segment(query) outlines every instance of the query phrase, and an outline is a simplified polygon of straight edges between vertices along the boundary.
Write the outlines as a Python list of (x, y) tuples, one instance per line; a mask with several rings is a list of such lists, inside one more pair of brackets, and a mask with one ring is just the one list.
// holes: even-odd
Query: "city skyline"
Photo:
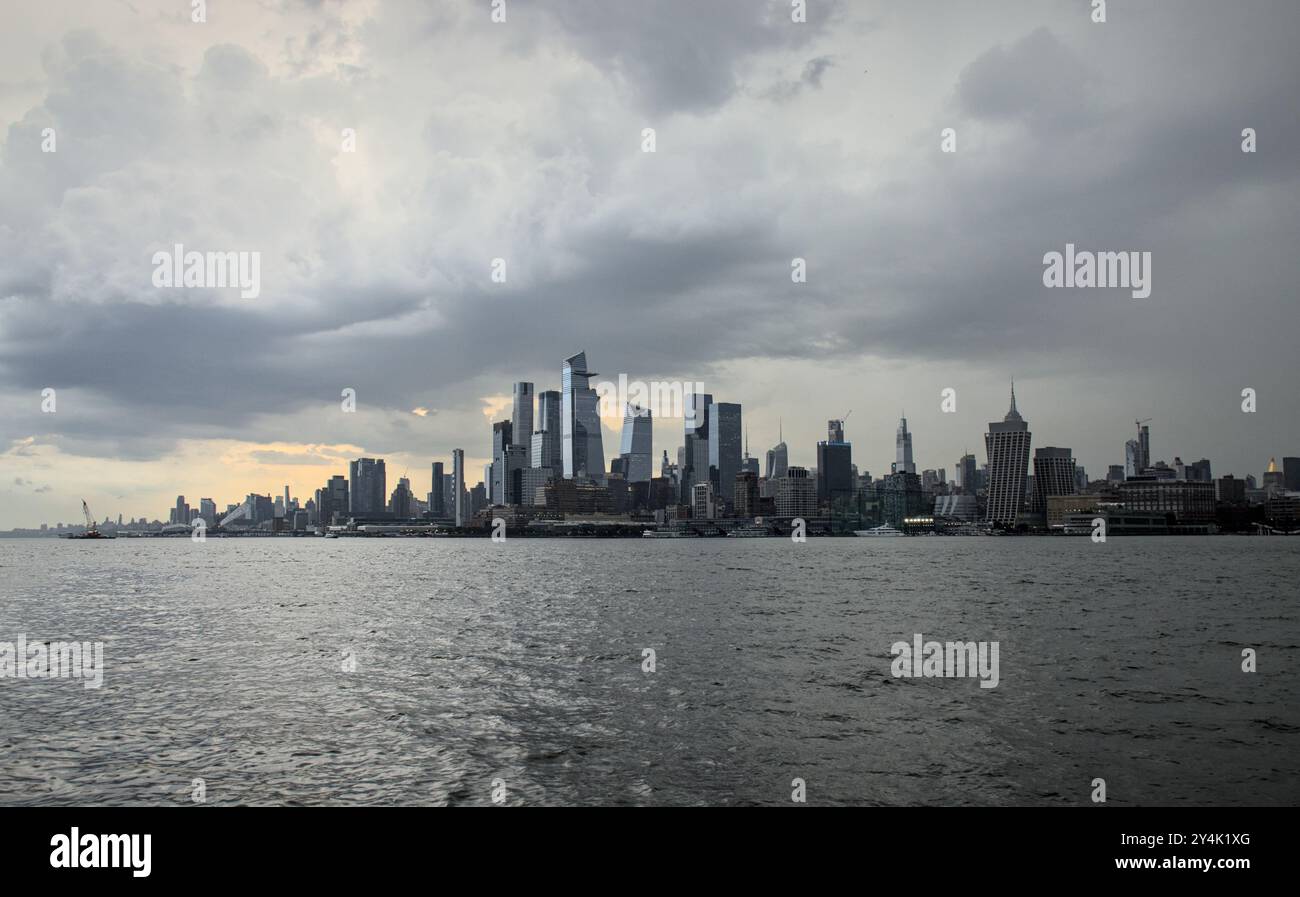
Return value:
[[(1293, 371), (1300, 126), (1292, 108), (1300, 9), (1285, 3), (1244, 4), (1225, 17), (1212, 2), (1186, 3), (1176, 15), (1144, 5), (1096, 25), (1072, 3), (1010, 2), (986, 9), (816, 7), (805, 24), (777, 28), (740, 2), (666, 4), (652, 13), (689, 23), (679, 55), (652, 52), (641, 39), (650, 11), (519, 4), (499, 27), (479, 7), (378, 1), (322, 11), (307, 4), (260, 5), (194, 26), (167, 0), (91, 6), (58, 1), (15, 9), (0, 43), (0, 183), (8, 227), (0, 230), (0, 529), (76, 519), (82, 497), (100, 514), (157, 517), (181, 493), (229, 502), (253, 490), (307, 494), (359, 457), (380, 457), (419, 486), (431, 463), (463, 447), (469, 472), (488, 464), (491, 423), (509, 414), (517, 381), (557, 390), (556, 359), (586, 347), (602, 377), (700, 381), (718, 401), (739, 403), (758, 457), (786, 433), (790, 466), (815, 467), (817, 434), (848, 409), (854, 462), (876, 475), (888, 468), (900, 407), (906, 408), (919, 468), (951, 468), (1004, 410), (1005, 383), (1014, 374), (1038, 444), (1069, 446), (1094, 479), (1122, 457), (1135, 420), (1151, 418), (1153, 459), (1210, 458), (1217, 472), (1260, 475), (1269, 459), (1296, 453), (1300, 404)], [(151, 283), (153, 253), (176, 246), (260, 252), (260, 290), (159, 289)], [(1151, 291), (1047, 289), (1041, 259), (1068, 246), (1150, 253)], [(655, 422), (651, 458), (676, 454), (682, 427), (666, 417)], [(606, 466), (621, 438), (621, 408), (598, 427)], [(1257, 131), (1258, 150), (1242, 153), (1242, 129)], [(946, 388), (956, 389), (956, 412), (939, 411)], [(1242, 412), (1242, 390), (1256, 391), (1257, 411)], [(340, 411), (342, 391), (355, 391), (355, 413)], [(955, 132), (955, 153), (940, 146), (945, 128)]]
[[(982, 435), (986, 443), (986, 457), (975, 456), (975, 470), (992, 477), (989, 487), (991, 508), (988, 520), (1011, 524), (1019, 516), (1021, 507), (1033, 507), (1041, 511), (1041, 497), (1025, 492), (1025, 476), (1035, 479), (1041, 464), (1055, 463), (1050, 469), (1056, 482), (1064, 475), (1058, 472), (1059, 462), (1043, 461), (1068, 456), (1070, 478), (1076, 469), (1088, 470), (1072, 450), (1034, 444), (1018, 407), (1014, 381), (1010, 385), (1010, 407), (1002, 421), (991, 421)], [(263, 497), (277, 508), (288, 509), (291, 494), (299, 509), (321, 489), (328, 495), (333, 482), (343, 480), (346, 501), (337, 509), (361, 516), (384, 511), (390, 499), (387, 483), (411, 482), (410, 497), (423, 501), (422, 497), (436, 489), (433, 478), (441, 469), (446, 477), (453, 477), (454, 457), (460, 449), (448, 450), (445, 458), (428, 461), (431, 472), (430, 488), (426, 490), (404, 472), (392, 480), (387, 479), (389, 460), (378, 455), (368, 456), (363, 453), (344, 462), (343, 474), (331, 473), (326, 475), (326, 482), (312, 484), (284, 483), (266, 491), (239, 489), (230, 496), (234, 502), (221, 495), (212, 506), (214, 517), (218, 520), (226, 514), (222, 503), (237, 505), (243, 500), (240, 496)], [(524, 466), (543, 467), (536, 462), (543, 444), (538, 438), (547, 427), (554, 427), (554, 416), (558, 414), (559, 392), (552, 390), (537, 392), (533, 382), (517, 381), (513, 387), (513, 403), (501, 412), (510, 414), (491, 422), (490, 427), (493, 449), (484, 464), (486, 478), (477, 482), (485, 488), (493, 503), (514, 504), (518, 501), (500, 502), (498, 490), (505, 490), (504, 481), (498, 478), (489, 483), (486, 474), (491, 468), (493, 455), (504, 447), (519, 448)], [(840, 478), (847, 477), (849, 460), (857, 471), (870, 474), (877, 481), (889, 476), (892, 470), (909, 473), (941, 471), (953, 484), (963, 483), (962, 466), (967, 456), (965, 452), (950, 464), (916, 464), (913, 459), (913, 433), (904, 417), (899, 419), (894, 435), (894, 462), (876, 467), (859, 456), (845, 457)], [(744, 403), (718, 403), (712, 394), (687, 395), (688, 400), (682, 411), (689, 412), (692, 401), (699, 404), (694, 427), (687, 425), (685, 439), (678, 447), (685, 452), (695, 432), (704, 432), (696, 449), (697, 455), (703, 462), (716, 461), (718, 436), (717, 409), (724, 406), (734, 418), (727, 429), (735, 441), (734, 449), (739, 454), (740, 413)], [(1160, 463), (1171, 464), (1178, 458), (1189, 468), (1209, 459), (1215, 479), (1227, 474), (1242, 480), (1252, 476), (1257, 481), (1268, 477), (1255, 477), (1256, 471), (1241, 472), (1226, 470), (1214, 464), (1214, 459), (1201, 458), (1193, 460), (1193, 452), (1186, 459), (1176, 452), (1165, 456), (1150, 448), (1150, 419), (1135, 421), (1143, 448), (1144, 467)], [(854, 442), (847, 431), (846, 419), (828, 419), (826, 426), (830, 441), (818, 440), (812, 444), (812, 455), (817, 460), (829, 447), (842, 446), (850, 449)], [(604, 460), (615, 462), (627, 455), (629, 425), (637, 418), (633, 410), (649, 411), (629, 403), (624, 406), (621, 436), (616, 444), (621, 451), (604, 455)], [(998, 463), (990, 464), (991, 457), (1003, 458), (1003, 441), (1013, 437), (1003, 434), (1009, 431), (1024, 433), (1023, 441), (1015, 443), (1016, 460), (1012, 464), (1012, 473), (998, 472)], [(815, 464), (801, 464), (789, 460), (789, 467), (816, 472), (818, 501), (827, 498), (830, 492), (839, 491), (825, 486), (826, 467)], [(531, 426), (534, 420), (543, 429), (529, 434), (527, 442), (521, 445), (515, 438), (512, 427), (517, 416)], [(104, 520), (157, 520), (162, 519), (120, 511), (104, 515)], [(1115, 463), (1095, 466), (1086, 481), (1106, 480), (1106, 470), (1122, 465)], [(4, 528), (25, 529), (59, 523), (76, 526), (71, 516), (66, 522), (62, 518)], [(559, 380), (563, 381), (572, 362), (581, 358), (582, 370), (586, 370), (585, 351), (564, 360)], [(650, 462), (645, 447), (647, 433), (635, 438), (642, 467)], [(190, 507), (194, 496), (206, 490), (200, 489), (192, 492), (184, 491), (176, 495), (176, 507), (180, 508), (182, 500)], [(766, 456), (783, 447), (789, 453), (782, 424), (778, 431), (778, 442), (765, 452)], [(454, 491), (449, 502), (442, 510), (448, 517), (456, 518)], [(1265, 472), (1274, 468), (1276, 457), (1289, 457), (1280, 453), (1265, 462)], [(727, 502), (710, 491), (710, 500), (721, 506)], [(599, 405), (594, 386), (590, 390), (589, 403)], [(207, 491), (202, 500), (205, 506), (212, 502), (214, 493)], [(468, 470), (480, 469), (473, 456), (469, 456)], [(724, 477), (717, 475), (711, 487), (717, 491)], [(1139, 440), (1131, 439), (1124, 444), (1126, 453)], [(1049, 489), (1047, 494), (1062, 494), (1058, 485)], [(469, 490), (474, 483), (471, 477), (464, 482), (464, 489)], [(694, 504), (694, 497), (683, 496), (684, 504)], [(648, 425), (652, 418), (647, 414), (639, 420)], [(738, 464), (731, 472), (732, 477), (741, 470)], [(367, 485), (360, 491), (355, 485), (360, 482)], [(530, 447), (526, 455), (522, 452), (524, 444)], [(1044, 489), (1040, 483), (1036, 488), (1041, 493)], [(756, 455), (751, 463), (760, 464)], [(688, 417), (675, 418), (686, 423)]]

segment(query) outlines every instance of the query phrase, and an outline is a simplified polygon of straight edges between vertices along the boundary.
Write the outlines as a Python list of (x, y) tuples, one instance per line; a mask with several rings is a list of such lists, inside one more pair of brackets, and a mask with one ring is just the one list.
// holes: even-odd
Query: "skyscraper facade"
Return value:
[(742, 470), (736, 477), (734, 489), (735, 502), (734, 513), (736, 517), (751, 518), (758, 514), (759, 497), (758, 480), (757, 472), (749, 470)]
[(957, 485), (965, 495), (975, 495), (977, 491), (978, 480), (976, 455), (971, 454), (964, 454), (957, 463)]
[[(1286, 491), (1300, 491), (1300, 457), (1283, 457), (1283, 464), (1284, 483)], [(1207, 474), (1208, 472), (1208, 461), (1207, 463)]]
[(916, 474), (915, 464), (913, 459), (912, 434), (908, 431), (906, 418), (902, 417), (896, 433), (896, 453), (895, 472)]
[(561, 374), (562, 458), (564, 479), (588, 479), (598, 482), (603, 481), (605, 471), (598, 394), (589, 385), (590, 377), (598, 375), (588, 370), (584, 351), (564, 360)]
[(429, 511), (432, 517), (439, 518), (445, 516), (446, 512), (444, 490), (444, 462), (432, 462), (432, 470), (431, 487), (429, 503)]
[(988, 461), (987, 509), (986, 520), (990, 523), (1014, 527), (1022, 513), (1025, 497), (1025, 483), (1028, 467), (1031, 436), (1027, 424), (1017, 410), (1013, 384), (1010, 408), (1003, 421), (990, 423), (985, 438)]
[(499, 421), (493, 423), (493, 437), (492, 458), (487, 481), (490, 492), (490, 500), (492, 504), (502, 505), (507, 504), (506, 487), (506, 479), (507, 475), (505, 457), (508, 449), (513, 443), (513, 429), (511, 421)]
[(501, 504), (508, 505), (516, 505), (524, 503), (522, 499), (522, 472), (530, 467), (529, 462), (529, 452), (524, 446), (511, 444), (505, 448), (501, 465), (500, 478), (502, 490)]
[(1124, 475), (1126, 479), (1135, 477), (1141, 473), (1143, 469), (1141, 458), (1141, 450), (1140, 443), (1135, 439), (1130, 439), (1125, 444), (1125, 454)]
[(512, 444), (521, 444), (527, 449), (530, 444), (530, 440), (534, 427), (534, 383), (521, 381), (514, 384), (513, 395), (512, 431), (513, 437)]
[(453, 483), (454, 517), (456, 526), (463, 526), (467, 518), (466, 509), (467, 497), (465, 493), (465, 472), (464, 468), (465, 462), (463, 449), (454, 449), (453, 454)]
[(625, 412), (620, 450), (620, 456), (623, 460), (624, 475), (628, 483), (648, 482), (653, 476), (651, 459), (652, 443), (652, 410), (628, 403)]
[(386, 511), (387, 499), (385, 461), (381, 459), (361, 458), (350, 462), (349, 491), (349, 511), (354, 515), (360, 515), (380, 513)]
[(785, 476), (788, 466), (788, 448), (782, 436), (778, 444), (766, 452), (766, 479), (770, 481)]
[(710, 410), (713, 404), (712, 394), (691, 393), (684, 396), (684, 447), (682, 472), (683, 500), (689, 504), (692, 499), (691, 489), (695, 482), (709, 482), (709, 450)]
[(776, 512), (779, 517), (801, 517), (806, 518), (815, 516), (817, 509), (816, 485), (814, 480), (807, 469), (799, 466), (790, 466), (782, 477), (777, 478), (774, 493)]
[(320, 493), (317, 511), (317, 518), (320, 525), (327, 526), (335, 523), (335, 515), (342, 517), (347, 515), (350, 509), (350, 493), (348, 479), (340, 475), (333, 475)]
[(557, 476), (563, 470), (561, 411), (561, 392), (552, 390), (539, 393), (537, 397), (537, 407), (536, 428), (532, 434), (532, 448), (531, 467), (550, 468)]
[(1035, 450), (1033, 459), (1034, 477), (1034, 493), (1032, 499), (1032, 509), (1035, 515), (1045, 517), (1047, 509), (1047, 498), (1054, 496), (1066, 496), (1076, 494), (1077, 489), (1076, 474), (1076, 463), (1070, 448), (1044, 447)]
[(709, 480), (714, 486), (715, 503), (721, 509), (729, 509), (735, 506), (734, 487), (736, 474), (740, 471), (743, 433), (741, 405), (736, 403), (714, 403), (709, 406), (709, 423), (708, 446)]
[(831, 421), (839, 426), (829, 428), (828, 435), (838, 436), (838, 441), (822, 441), (817, 444), (816, 494), (818, 504), (834, 506), (836, 502), (852, 498), (855, 488), (852, 470), (851, 444), (843, 440), (843, 429), (840, 421)]
[(692, 518), (697, 519), (713, 519), (716, 514), (716, 503), (713, 488), (710, 482), (704, 481), (695, 484), (692, 488)]

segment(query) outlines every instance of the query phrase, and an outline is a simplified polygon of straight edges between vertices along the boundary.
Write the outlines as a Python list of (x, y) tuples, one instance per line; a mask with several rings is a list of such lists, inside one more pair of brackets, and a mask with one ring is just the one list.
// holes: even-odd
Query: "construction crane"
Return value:
[(85, 500), (82, 499), (83, 511), (86, 523), (86, 528), (85, 532), (78, 534), (68, 534), (64, 538), (73, 539), (86, 539), (91, 540), (114, 539), (116, 535), (106, 535), (99, 532)]

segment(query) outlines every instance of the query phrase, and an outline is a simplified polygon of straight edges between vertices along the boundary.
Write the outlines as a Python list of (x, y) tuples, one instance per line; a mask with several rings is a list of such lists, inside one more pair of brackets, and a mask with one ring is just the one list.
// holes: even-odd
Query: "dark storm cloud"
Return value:
[[(1145, 9), (1103, 26), (1024, 23), (976, 46), (966, 46), (943, 95), (914, 100), (833, 65), (858, 33), (813, 3), (808, 26), (788, 24), (788, 3), (511, 4), (507, 38), (529, 42), (517, 57), (501, 53), (483, 22), (458, 19), (451, 9), (381, 5), (374, 22), (338, 26), (348, 40), (296, 36), (289, 72), (331, 70), (331, 54), (363, 47), (353, 78), (285, 75), (278, 58), (223, 40), (207, 48), (193, 74), (80, 31), (49, 48), (46, 99), (8, 127), (0, 179), (7, 203), (0, 231), (0, 378), (9, 396), (0, 439), (55, 438), (65, 450), (122, 457), (156, 457), (174, 438), (325, 438), (325, 432), (286, 431), (289, 416), (336, 405), (343, 385), (393, 413), (437, 406), (439, 416), (394, 420), (378, 439), (413, 447), (522, 376), (558, 378), (559, 359), (584, 347), (601, 373), (692, 378), (732, 363), (879, 357), (1001, 366), (1008, 356), (1060, 372), (1097, 365), (1116, 372), (1182, 362), (1187, 349), (1176, 323), (1188, 316), (1246, 352), (1236, 300), (1247, 295), (1257, 320), (1275, 320), (1294, 300), (1295, 254), (1271, 253), (1277, 234), (1294, 233), (1299, 135), (1294, 111), (1296, 6), (1215, 15), (1213, 5), (1188, 4), (1176, 17)], [(244, 305), (203, 291), (164, 293), (149, 288), (149, 253), (178, 239), (200, 248), (261, 248), (265, 295)], [(1141, 305), (1118, 293), (1043, 290), (1041, 255), (1066, 243), (1155, 253), (1155, 298)], [(86, 413), (41, 416), (35, 398), (53, 384)], [(364, 149), (355, 165), (337, 153), (339, 129), (355, 123)], [(487, 281), (488, 260), (501, 254), (511, 262), (507, 285)], [(660, 132), (657, 154), (638, 152), (647, 114)], [(335, 438), (364, 442), (366, 426), (329, 421)], [(1254, 335), (1273, 353), (1287, 352), (1284, 328)], [(1240, 153), (1241, 127), (1260, 129), (1260, 153)], [(867, 100), (896, 107), (906, 128), (885, 124)], [(60, 153), (38, 152), (44, 126), (59, 129)], [(790, 283), (792, 257), (808, 259), (809, 283)], [(959, 152), (939, 153), (941, 128), (957, 129)], [(932, 11), (906, 9), (923, 30)], [(884, 131), (890, 150), (864, 151)]]

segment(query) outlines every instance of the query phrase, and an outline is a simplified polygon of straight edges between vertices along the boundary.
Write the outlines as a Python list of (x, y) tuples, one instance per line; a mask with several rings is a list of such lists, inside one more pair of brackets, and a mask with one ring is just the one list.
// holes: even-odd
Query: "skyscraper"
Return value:
[(453, 454), (453, 481), (454, 515), (456, 527), (463, 526), (466, 520), (466, 504), (464, 466), (465, 462), (463, 449), (454, 449)]
[(1284, 470), (1279, 470), (1275, 458), (1271, 457), (1267, 468), (1263, 475), (1262, 484), (1264, 489), (1276, 491), (1285, 489), (1285, 474)]
[(624, 462), (624, 475), (628, 483), (647, 482), (652, 478), (651, 456), (652, 446), (652, 424), (651, 409), (630, 404), (626, 406), (621, 442), (620, 455)]
[(429, 511), (431, 516), (438, 518), (447, 515), (444, 500), (444, 467), (443, 462), (432, 462), (432, 468), (431, 487), (429, 503)]
[(770, 481), (785, 476), (788, 468), (788, 449), (783, 440), (783, 426), (779, 431), (779, 443), (766, 453), (766, 479)]
[(972, 454), (964, 454), (957, 464), (957, 484), (965, 495), (975, 495), (977, 491), (978, 478), (976, 457)]
[(532, 434), (531, 467), (551, 469), (558, 476), (563, 468), (561, 414), (561, 392), (552, 390), (538, 393), (536, 427)]
[(1137, 439), (1130, 439), (1125, 444), (1125, 454), (1124, 475), (1127, 480), (1139, 475), (1144, 468), (1141, 459), (1141, 446)]
[(507, 505), (517, 505), (522, 503), (522, 472), (529, 468), (529, 452), (524, 446), (511, 444), (505, 448), (499, 473), (502, 489), (502, 498), (501, 503)]
[(692, 518), (697, 519), (713, 519), (716, 515), (716, 503), (712, 484), (706, 480), (695, 484), (692, 488)]
[(534, 411), (534, 383), (521, 381), (514, 384), (513, 397), (513, 409), (512, 424), (513, 444), (520, 444), (529, 449), (531, 435), (533, 431)]
[(689, 504), (692, 500), (691, 489), (696, 482), (709, 482), (709, 415), (713, 400), (712, 394), (691, 393), (684, 396), (684, 445), (682, 475), (683, 501)]
[(1017, 410), (1012, 383), (1010, 409), (1002, 422), (991, 422), (985, 438), (988, 461), (987, 522), (1005, 525), (1015, 525), (1022, 511), (1025, 497), (1025, 483), (1028, 467), (1031, 436), (1027, 424)]
[(563, 476), (567, 479), (590, 479), (597, 482), (604, 481), (604, 467), (603, 444), (598, 406), (599, 400), (596, 391), (589, 386), (589, 378), (598, 374), (588, 370), (584, 351), (564, 360), (561, 377), (562, 412), (562, 452)]
[(817, 510), (816, 489), (815, 482), (805, 467), (789, 466), (782, 477), (777, 478), (774, 492), (776, 513), (781, 517), (813, 517)]
[(1284, 487), (1288, 491), (1300, 491), (1300, 457), (1294, 457), (1284, 456), (1283, 461)]
[(346, 516), (350, 509), (349, 481), (341, 475), (333, 475), (320, 492), (317, 513), (318, 522), (322, 526), (329, 526), (335, 522), (335, 515)]
[(382, 513), (386, 510), (387, 499), (385, 463), (383, 459), (361, 458), (350, 462), (349, 511), (355, 515)]
[(896, 462), (895, 471), (899, 473), (916, 473), (913, 457), (912, 436), (908, 431), (906, 418), (902, 417), (896, 433)]
[(395, 517), (405, 519), (411, 516), (412, 496), (409, 486), (409, 481), (403, 477), (392, 493), (389, 502), (389, 509)]
[(734, 486), (735, 506), (734, 512), (736, 517), (753, 518), (758, 512), (759, 496), (757, 471), (743, 470), (737, 475)]
[(816, 494), (818, 504), (830, 505), (833, 513), (835, 504), (853, 496), (855, 484), (852, 469), (851, 444), (844, 441), (843, 420), (830, 420), (828, 424), (828, 440), (817, 442)]
[(1047, 498), (1054, 496), (1075, 495), (1077, 490), (1076, 477), (1076, 462), (1069, 448), (1043, 447), (1035, 450), (1033, 461), (1034, 473), (1033, 477), (1034, 491), (1032, 502), (1032, 509), (1035, 515), (1045, 517), (1047, 509)]
[(508, 448), (512, 445), (513, 430), (511, 421), (493, 422), (493, 442), (491, 470), (487, 481), (490, 491), (490, 499), (493, 504), (502, 505), (507, 504), (506, 487), (506, 479), (507, 473), (505, 459)]
[(735, 477), (739, 471), (742, 451), (742, 406), (737, 403), (713, 403), (709, 408), (709, 434), (708, 438), (709, 480), (714, 486), (715, 503), (720, 510), (735, 507), (734, 493)]

